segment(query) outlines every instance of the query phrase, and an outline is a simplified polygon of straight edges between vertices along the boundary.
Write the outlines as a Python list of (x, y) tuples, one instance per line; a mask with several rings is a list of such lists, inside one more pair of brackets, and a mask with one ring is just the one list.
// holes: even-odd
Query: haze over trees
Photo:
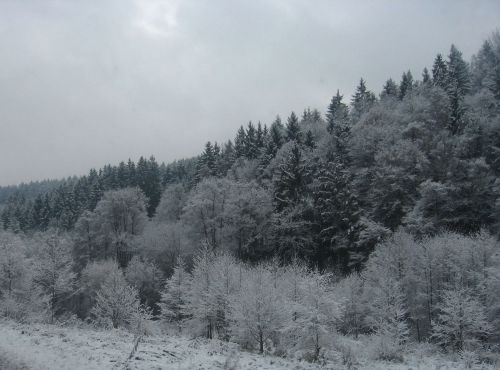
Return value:
[(344, 365), (352, 364), (354, 355), (345, 339), (367, 337), (375, 359), (400, 362), (406, 348), (427, 341), (448, 352), (475, 353), (498, 350), (500, 332), (500, 33), (494, 32), (469, 63), (454, 44), (446, 55), (439, 54), (425, 71), (403, 71), (399, 84), (390, 77), (377, 96), (362, 77), (350, 101), (336, 90), (324, 114), (310, 107), (268, 124), (250, 122), (238, 129), (234, 140), (223, 144), (208, 142), (198, 157), (159, 165), (154, 157), (105, 166), (82, 177), (0, 189), (1, 214), (0, 249), (0, 315), (16, 320), (62, 322), (73, 316), (102, 327), (136, 329), (139, 323), (153, 318), (176, 333), (234, 342), (258, 352), (300, 357), (314, 362), (331, 361), (334, 353), (342, 353)]

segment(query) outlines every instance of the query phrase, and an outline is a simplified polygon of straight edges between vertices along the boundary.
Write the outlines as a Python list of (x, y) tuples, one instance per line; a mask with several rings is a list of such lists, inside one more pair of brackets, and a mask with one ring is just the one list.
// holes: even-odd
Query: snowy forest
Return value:
[(361, 78), (351, 98), (334, 89), (329, 106), (291, 112), (268, 123), (250, 122), (238, 128), (234, 139), (224, 143), (208, 141), (198, 156), (164, 164), (149, 156), (91, 170), (85, 176), (0, 187), (0, 317), (0, 331), (24, 325), (129, 333), (136, 338), (136, 348), (159, 336), (235, 345), (239, 352), (226, 356), (222, 368), (239, 368), (237, 357), (249, 352), (260, 358), (271, 357), (313, 368), (387, 368), (408, 365), (409, 361), (443, 363), (452, 368), (496, 368), (500, 362), (500, 32), (493, 32), (469, 61), (456, 46), (432, 59), (423, 71), (405, 71), (400, 78), (388, 79), (379, 92), (370, 91), (368, 80)]

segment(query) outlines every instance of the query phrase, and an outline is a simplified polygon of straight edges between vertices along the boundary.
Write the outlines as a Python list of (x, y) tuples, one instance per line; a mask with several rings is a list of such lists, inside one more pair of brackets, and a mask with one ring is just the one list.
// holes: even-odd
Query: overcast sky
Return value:
[(362, 75), (367, 81), (368, 87), (378, 93), (388, 76), (398, 79), (404, 70), (410, 69), (418, 77), (425, 66), (430, 66), (437, 51), (447, 54), (451, 42), (455, 43), (468, 59), (495, 28), (500, 26), (500, 0), (465, 1), (449, 0), (417, 1), (211, 0), (79, 0), (0, 0), (0, 186), (25, 181), (85, 174), (92, 167), (153, 154), (160, 161), (169, 161), (198, 154), (207, 140), (224, 141), (233, 137), (238, 127), (250, 121), (268, 123), (278, 114), (285, 118), (292, 110), (300, 112), (307, 106), (323, 111), (337, 88), (349, 98)]

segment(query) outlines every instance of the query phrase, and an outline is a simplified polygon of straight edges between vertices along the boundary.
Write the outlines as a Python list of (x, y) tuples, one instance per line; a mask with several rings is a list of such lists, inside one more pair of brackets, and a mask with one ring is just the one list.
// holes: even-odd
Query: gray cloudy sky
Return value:
[(239, 125), (251, 120), (268, 123), (278, 114), (284, 116), (308, 106), (324, 111), (330, 97), (338, 88), (346, 95), (350, 95), (361, 76), (365, 77), (369, 87), (378, 93), (384, 81), (391, 76), (397, 78), (409, 67), (418, 77), (425, 65), (430, 66), (437, 51), (446, 53), (454, 41), (467, 59), (478, 49), (482, 41), (500, 24), (500, 0), (469, 1), (445, 0), (422, 1), (220, 0), (0, 0), (0, 185), (86, 173), (92, 167), (153, 154), (161, 162), (198, 154), (206, 140), (223, 141), (233, 137)]

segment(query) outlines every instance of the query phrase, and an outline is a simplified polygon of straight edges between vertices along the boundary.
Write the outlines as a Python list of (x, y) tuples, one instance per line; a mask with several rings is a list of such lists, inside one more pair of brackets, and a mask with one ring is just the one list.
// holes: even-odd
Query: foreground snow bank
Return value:
[(162, 369), (312, 369), (321, 368), (317, 365), (306, 363), (294, 363), (278, 357), (260, 355), (238, 351), (236, 345), (217, 341), (209, 341), (198, 339), (192, 340), (180, 337), (164, 337), (157, 336), (147, 337), (140, 343), (137, 351), (130, 361), (126, 361), (133, 347), (133, 335), (123, 331), (97, 331), (86, 328), (63, 328), (55, 326), (36, 324), (28, 326), (0, 320), (0, 359), (4, 358), (5, 363), (10, 363), (13, 369), (24, 369), (24, 364), (29, 365), (29, 369), (43, 370), (70, 369), (74, 370), (99, 369), (135, 369), (139, 370)]
[[(193, 339), (174, 336), (155, 336), (145, 337), (131, 359), (127, 361), (135, 340), (132, 334), (122, 330), (98, 331), (90, 328), (62, 327), (40, 324), (26, 325), (0, 320), (0, 370), (57, 370), (61, 369), (84, 370), (128, 369), (133, 370), (172, 369), (304, 369), (343, 369), (341, 353), (327, 365), (320, 366), (301, 361), (295, 361), (272, 356), (263, 356), (238, 350), (238, 345), (215, 340)], [(370, 360), (368, 348), (371, 344), (363, 340), (359, 341), (344, 338), (344, 342), (352, 348), (354, 360), (352, 369), (390, 369), (395, 370), (422, 369), (437, 369), (446, 370), (467, 368), (462, 361), (458, 361), (417, 346), (405, 353), (403, 363), (399, 364)], [(468, 368), (479, 369), (495, 369), (492, 365), (474, 364)]]

